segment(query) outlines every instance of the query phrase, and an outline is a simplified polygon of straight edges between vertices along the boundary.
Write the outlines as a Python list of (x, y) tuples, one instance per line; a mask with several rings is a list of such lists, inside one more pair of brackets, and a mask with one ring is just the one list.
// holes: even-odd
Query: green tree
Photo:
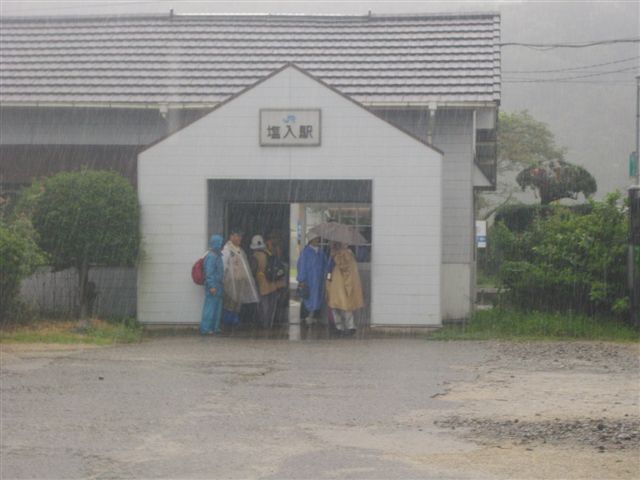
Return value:
[(78, 271), (78, 281), (79, 316), (85, 326), (88, 313), (88, 273), (91, 265), (134, 265), (139, 249), (139, 209), (135, 191), (125, 178), (114, 172), (84, 170), (77, 172), (64, 172), (35, 183), (22, 193), (17, 209), (30, 215), (33, 225), (39, 235), (39, 246), (49, 254), (53, 267), (57, 270), (72, 267)]
[(566, 149), (557, 145), (554, 135), (545, 123), (535, 120), (527, 110), (510, 113), (500, 111), (497, 133), (498, 152), (497, 163), (497, 186), (495, 192), (485, 193), (478, 199), (478, 205), (482, 208), (487, 208), (492, 206), (483, 216), (487, 218), (503, 205), (512, 202), (514, 194), (518, 191), (518, 187), (513, 178), (517, 172), (542, 162), (550, 160), (564, 160)]
[(555, 137), (546, 124), (536, 120), (525, 110), (512, 113), (501, 112), (499, 117), (498, 132), (498, 172), (518, 171), (522, 169), (546, 160), (563, 160), (566, 152), (565, 148), (556, 145)]
[(597, 191), (596, 180), (585, 168), (560, 160), (545, 160), (528, 167), (521, 171), (516, 178), (517, 183), (522, 189), (531, 188), (537, 191), (542, 205), (548, 205), (553, 201), (565, 198), (577, 199), (580, 192), (587, 198)]

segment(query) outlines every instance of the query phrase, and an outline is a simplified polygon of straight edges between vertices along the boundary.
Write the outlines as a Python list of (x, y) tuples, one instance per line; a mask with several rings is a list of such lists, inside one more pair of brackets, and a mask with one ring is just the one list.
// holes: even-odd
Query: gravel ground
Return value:
[(518, 479), (640, 479), (640, 351), (638, 345), (586, 342), (427, 342), (417, 339), (335, 340), (292, 342), (274, 340), (185, 336), (153, 339), (142, 344), (104, 348), (0, 345), (1, 441), (0, 478), (298, 478), (410, 478), (495, 480)]
[(486, 458), (476, 457), (476, 464), (484, 464), (486, 470), (521, 478), (555, 479), (559, 478), (640, 479), (640, 350), (638, 344), (620, 344), (596, 342), (506, 342), (488, 344), (491, 352), (483, 362), (470, 369), (476, 376), (473, 381), (456, 383), (447, 387), (439, 398), (462, 403), (457, 410), (434, 420), (434, 425), (447, 431), (454, 437), (472, 442), (486, 449)]
[(486, 444), (493, 444), (496, 439), (522, 445), (544, 444), (594, 447), (597, 451), (635, 449), (640, 448), (640, 418), (613, 419), (605, 418), (594, 419), (590, 418), (565, 421), (559, 418), (549, 421), (532, 422), (528, 421), (521, 422), (517, 419), (511, 420), (495, 421), (490, 419), (468, 418), (462, 418), (458, 416), (453, 416), (435, 422), (436, 425), (453, 430), (464, 428), (466, 438), (477, 440), (482, 438)]

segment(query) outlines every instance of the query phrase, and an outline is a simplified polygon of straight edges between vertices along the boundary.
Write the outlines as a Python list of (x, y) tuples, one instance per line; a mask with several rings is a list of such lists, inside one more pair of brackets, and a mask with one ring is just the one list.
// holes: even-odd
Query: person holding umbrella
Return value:
[(327, 277), (326, 285), (327, 299), (328, 306), (332, 309), (336, 330), (342, 335), (354, 335), (356, 331), (354, 316), (354, 311), (363, 307), (364, 302), (360, 277), (356, 260), (351, 250), (344, 243), (332, 241), (330, 253), (332, 268)]

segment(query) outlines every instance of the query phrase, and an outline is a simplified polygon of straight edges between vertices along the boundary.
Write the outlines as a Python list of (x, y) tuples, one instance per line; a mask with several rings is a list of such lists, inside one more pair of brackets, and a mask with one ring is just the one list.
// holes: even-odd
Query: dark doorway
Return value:
[(227, 237), (231, 229), (239, 228), (244, 233), (242, 245), (246, 252), (250, 252), (249, 244), (250, 246), (252, 236), (258, 234), (264, 237), (273, 232), (276, 232), (279, 238), (282, 258), (289, 259), (289, 228), (290, 208), (289, 204), (275, 203), (227, 203), (225, 231)]
[[(250, 247), (252, 236), (261, 235), (265, 240), (269, 234), (278, 237), (275, 243), (278, 256), (285, 262), (289, 262), (290, 237), (289, 233), (290, 211), (290, 205), (285, 203), (248, 203), (230, 202), (226, 204), (225, 225), (225, 233), (227, 237), (232, 229), (240, 229), (243, 233), (242, 247), (249, 257), (252, 253)], [(280, 325), (288, 323), (289, 287), (288, 282), (286, 287), (283, 291), (279, 301), (275, 323)], [(241, 322), (246, 325), (253, 323), (255, 316), (255, 305), (246, 305), (241, 312)]]

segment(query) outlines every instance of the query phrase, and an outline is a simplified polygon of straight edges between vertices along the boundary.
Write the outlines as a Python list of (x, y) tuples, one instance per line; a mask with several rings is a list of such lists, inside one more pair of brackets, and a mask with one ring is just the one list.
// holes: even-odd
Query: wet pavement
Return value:
[(480, 478), (478, 474), (461, 475), (418, 460), (429, 455), (463, 453), (471, 446), (450, 436), (433, 423), (443, 411), (455, 411), (456, 402), (442, 400), (442, 394), (452, 382), (473, 380), (473, 366), (483, 362), (491, 352), (485, 343), (429, 342), (414, 338), (368, 339), (320, 339), (297, 342), (253, 338), (180, 336), (154, 338), (141, 344), (78, 350), (19, 350), (3, 344), (1, 392), (2, 442), (0, 478)]

